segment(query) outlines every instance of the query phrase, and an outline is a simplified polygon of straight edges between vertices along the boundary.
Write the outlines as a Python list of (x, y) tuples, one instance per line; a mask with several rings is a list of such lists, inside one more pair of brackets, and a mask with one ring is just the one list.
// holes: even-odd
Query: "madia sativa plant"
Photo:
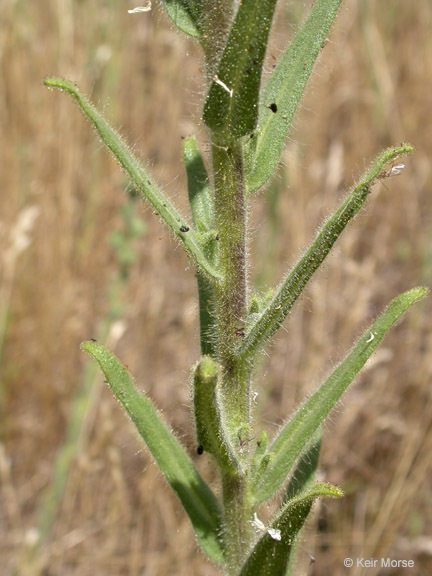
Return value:
[[(282, 325), (313, 274), (318, 269), (347, 225), (363, 206), (374, 183), (400, 171), (399, 159), (413, 149), (406, 144), (384, 150), (354, 185), (338, 208), (325, 222), (299, 260), (275, 288), (264, 296), (249, 293), (247, 273), (248, 204), (275, 172), (296, 111), (315, 63), (343, 0), (315, 0), (303, 26), (282, 55), (265, 83), (261, 82), (263, 63), (277, 0), (161, 0), (165, 10), (180, 30), (196, 39), (202, 49), (207, 90), (202, 116), (211, 144), (210, 175), (194, 137), (186, 138), (183, 150), (192, 220), (180, 213), (117, 133), (72, 82), (58, 78), (46, 78), (45, 84), (70, 94), (93, 124), (100, 137), (131, 178), (134, 185), (182, 245), (195, 265), (199, 298), (201, 357), (193, 368), (193, 412), (199, 454), (210, 454), (218, 467), (221, 486), (220, 499), (200, 475), (188, 454), (147, 397), (137, 391), (128, 370), (107, 349), (90, 340), (81, 347), (97, 361), (116, 398), (121, 402), (189, 517), (199, 544), (207, 556), (229, 576), (281, 576), (294, 573), (297, 538), (316, 498), (343, 496), (339, 487), (314, 481), (321, 440), (321, 424), (392, 325), (414, 303), (426, 295), (426, 288), (414, 288), (396, 297), (366, 331), (330, 375), (283, 426), (269, 443), (265, 432), (256, 439), (251, 407), (254, 368), (266, 344)], [(259, 518), (259, 505), (279, 494), (279, 507), (266, 526)]]

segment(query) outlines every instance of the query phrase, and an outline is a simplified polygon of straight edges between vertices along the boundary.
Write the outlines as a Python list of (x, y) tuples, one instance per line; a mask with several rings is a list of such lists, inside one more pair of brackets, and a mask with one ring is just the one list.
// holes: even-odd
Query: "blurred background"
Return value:
[[(92, 337), (108, 344), (136, 376), (137, 387), (149, 393), (195, 458), (196, 448), (189, 410), (189, 370), (199, 353), (195, 277), (184, 254), (145, 204), (136, 201), (126, 179), (70, 98), (42, 87), (45, 75), (62, 75), (77, 82), (145, 160), (167, 194), (186, 212), (185, 176), (181, 160), (181, 137), (196, 133), (206, 153), (206, 132), (200, 121), (200, 106), (205, 92), (197, 45), (176, 32), (157, 5), (147, 14), (129, 15), (134, 2), (110, 0), (1, 0), (0, 5), (0, 385), (0, 573), (57, 576), (148, 576), (217, 574), (196, 548), (188, 519), (152, 462), (133, 427), (82, 352), (79, 343)], [(406, 141), (417, 146), (401, 175), (375, 186), (366, 208), (346, 232), (275, 340), (256, 375), (258, 432), (265, 426), (272, 434), (303, 397), (312, 391), (367, 325), (397, 293), (419, 284), (432, 284), (432, 3), (428, 0), (346, 0), (310, 83), (276, 179), (252, 204), (251, 282), (258, 290), (275, 284), (307, 245), (316, 229), (364, 167), (385, 146)], [(312, 576), (378, 574), (425, 576), (432, 573), (432, 392), (431, 298), (416, 305), (390, 334), (327, 422), (321, 464), (322, 476), (346, 490), (345, 499), (318, 504), (301, 547), (301, 574)], [(267, 59), (267, 73), (302, 21), (312, 2), (283, 0)], [(415, 559), (415, 568), (386, 570), (343, 568), (344, 557)], [(204, 456), (197, 464), (207, 479), (216, 474)]]

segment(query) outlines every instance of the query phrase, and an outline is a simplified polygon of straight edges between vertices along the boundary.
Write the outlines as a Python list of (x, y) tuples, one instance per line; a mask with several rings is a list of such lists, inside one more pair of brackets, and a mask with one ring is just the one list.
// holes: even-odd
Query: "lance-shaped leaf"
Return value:
[(194, 370), (194, 403), (196, 430), (198, 444), (205, 451), (211, 453), (222, 467), (229, 470), (241, 468), (234, 448), (225, 432), (223, 414), (218, 392), (218, 382), (220, 374), (220, 365), (210, 357), (204, 355), (199, 361)]
[(254, 357), (257, 352), (262, 349), (263, 344), (271, 338), (281, 325), (293, 307), (311, 277), (320, 266), (347, 225), (359, 211), (367, 199), (371, 186), (379, 179), (383, 179), (393, 174), (392, 169), (388, 166), (399, 157), (412, 151), (412, 146), (404, 144), (399, 147), (387, 149), (381, 153), (369, 169), (363, 175), (348, 196), (334, 213), (325, 223), (310, 246), (292, 270), (285, 278), (275, 292), (272, 298), (262, 310), (247, 322), (247, 331), (239, 350), (239, 356), (245, 359)]
[(240, 4), (232, 26), (217, 70), (217, 74), (212, 82), (204, 108), (203, 120), (216, 134), (216, 139), (227, 141), (244, 136), (252, 132), (257, 124), (259, 95), (262, 67), (267, 45), (269, 33), (277, 0), (243, 0)]
[(161, 0), (164, 6), (166, 11), (176, 26), (185, 33), (195, 38), (201, 38), (202, 33), (201, 32), (200, 22), (201, 18), (201, 4), (200, 0)]
[(186, 220), (160, 190), (139, 161), (132, 153), (120, 137), (104, 118), (72, 82), (59, 78), (46, 78), (44, 82), (47, 87), (54, 88), (64, 91), (74, 97), (83, 112), (93, 123), (102, 140), (111, 151), (129, 175), (138, 190), (150, 203), (161, 218), (171, 230), (180, 240), (201, 270), (212, 278), (218, 278), (218, 274), (205, 256), (199, 239)]
[(115, 396), (123, 406), (147, 445), (153, 457), (170, 485), (177, 494), (190, 519), (199, 543), (202, 548), (215, 562), (219, 563), (223, 562), (223, 552), (219, 538), (221, 527), (221, 518), (219, 504), (213, 492), (199, 474), (191, 460), (174, 435), (161, 420), (156, 409), (148, 398), (137, 391), (134, 387), (131, 376), (118, 359), (103, 347), (93, 342), (84, 342), (80, 347), (97, 361), (109, 384)]
[(293, 465), (301, 453), (308, 441), (338, 401), (343, 393), (374, 351), (388, 330), (411, 305), (424, 297), (429, 292), (427, 288), (419, 287), (406, 292), (395, 298), (380, 317), (373, 323), (355, 345), (347, 356), (334, 370), (328, 378), (300, 408), (282, 429), (268, 450), (269, 462), (263, 472), (254, 479), (254, 495), (257, 502), (261, 502), (271, 497), (279, 488), (284, 481)]
[[(211, 188), (207, 171), (196, 140), (193, 136), (184, 140), (183, 157), (187, 175), (189, 200), (195, 229), (201, 232), (206, 240), (203, 244), (206, 256), (211, 262), (215, 261), (217, 248), (216, 233), (213, 229), (214, 219), (213, 192)], [(214, 335), (216, 330), (216, 323), (215, 312), (216, 308), (214, 288), (212, 283), (203, 275), (198, 272), (197, 278), (199, 301), (200, 333), (201, 353), (205, 355), (216, 356)]]
[(252, 171), (248, 179), (250, 192), (262, 187), (272, 175), (278, 162), (295, 113), (300, 102), (308, 79), (334, 19), (337, 13), (342, 0), (316, 0), (307, 20), (279, 61), (264, 87), (260, 100), (258, 125), (255, 137), (250, 140), (248, 153), (252, 156)]
[(264, 534), (255, 546), (240, 572), (240, 576), (285, 576), (289, 561), (295, 542), (295, 538), (302, 527), (310, 511), (314, 501), (320, 497), (329, 497), (336, 498), (344, 496), (340, 489), (330, 484), (321, 483), (315, 485), (307, 491), (298, 495), (285, 504), (278, 513)]

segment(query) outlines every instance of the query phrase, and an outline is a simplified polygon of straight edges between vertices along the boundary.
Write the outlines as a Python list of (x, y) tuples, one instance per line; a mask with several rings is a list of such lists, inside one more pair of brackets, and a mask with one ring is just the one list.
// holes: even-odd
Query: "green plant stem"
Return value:
[(218, 356), (223, 369), (222, 391), (226, 390), (227, 394), (235, 403), (229, 411), (230, 422), (236, 422), (239, 427), (249, 423), (249, 381), (238, 360), (236, 351), (242, 338), (247, 310), (246, 304), (247, 294), (246, 261), (246, 211), (243, 187), (243, 175), (241, 155), (232, 149), (214, 145), (212, 150), (215, 179), (215, 226), (218, 234), (219, 254), (219, 272), (223, 279), (216, 284), (216, 300), (218, 323)]
[(237, 576), (250, 551), (251, 545), (254, 535), (254, 531), (251, 521), (253, 517), (253, 499), (250, 492), (250, 487), (247, 481), (247, 476), (241, 474), (235, 475), (226, 473), (222, 475), (222, 483), (225, 533), (224, 534), (225, 546), (226, 576)]
[[(238, 360), (237, 350), (242, 338), (247, 307), (246, 244), (246, 212), (241, 155), (238, 148), (222, 147), (214, 144), (212, 149), (215, 193), (215, 226), (218, 234), (219, 252), (219, 271), (224, 280), (216, 284), (215, 292), (218, 322), (218, 357), (221, 367), (220, 396), (231, 443), (239, 448), (239, 460), (247, 461), (248, 456), (247, 436), (250, 419), (250, 369)], [(225, 541), (227, 565), (232, 575), (237, 573), (249, 550), (251, 538), (251, 526), (249, 522), (252, 518), (251, 499), (249, 495), (248, 477), (242, 474), (228, 471), (222, 475), (223, 488)]]

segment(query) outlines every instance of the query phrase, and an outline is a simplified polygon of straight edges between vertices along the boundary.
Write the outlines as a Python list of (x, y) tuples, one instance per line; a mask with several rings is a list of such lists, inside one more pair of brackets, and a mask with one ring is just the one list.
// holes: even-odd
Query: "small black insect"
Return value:
[(219, 235), (217, 234), (215, 238), (216, 241), (220, 240), (219, 239)]
[(267, 107), (274, 113), (276, 113), (278, 109), (277, 105), (275, 104), (277, 103), (272, 103)]
[(243, 337), (245, 336), (245, 332), (243, 330), (239, 329), (240, 330), (236, 330), (235, 334), (238, 336)]
[(92, 343), (93, 342), (97, 342), (98, 341), (94, 338), (91, 338)]
[(202, 445), (199, 445), (197, 448), (197, 453), (198, 455), (202, 455), (204, 451), (204, 449)]
[(180, 227), (180, 231), (182, 232), (186, 232), (189, 231), (189, 227), (183, 225)]

